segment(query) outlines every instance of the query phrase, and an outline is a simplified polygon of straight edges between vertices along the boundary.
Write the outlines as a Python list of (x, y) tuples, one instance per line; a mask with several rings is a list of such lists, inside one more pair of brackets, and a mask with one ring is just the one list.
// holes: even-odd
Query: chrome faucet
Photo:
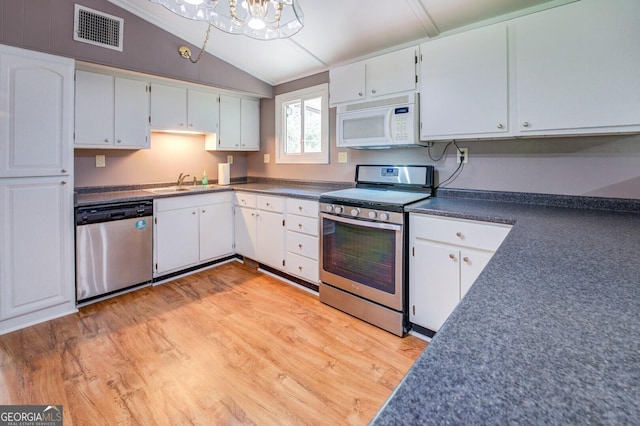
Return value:
[(177, 184), (178, 188), (180, 188), (183, 182), (186, 178), (190, 176), (191, 175), (187, 174), (180, 173), (179, 178), (178, 176)]

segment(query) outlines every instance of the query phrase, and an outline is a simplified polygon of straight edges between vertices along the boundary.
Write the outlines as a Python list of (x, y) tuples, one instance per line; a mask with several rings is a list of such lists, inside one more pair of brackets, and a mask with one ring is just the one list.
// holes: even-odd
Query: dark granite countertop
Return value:
[[(223, 186), (215, 185), (209, 185), (205, 188), (200, 188), (196, 190), (165, 194), (156, 194), (146, 191), (145, 185), (99, 188), (77, 188), (75, 207), (82, 207), (113, 203), (148, 200), (159, 198), (182, 196), (228, 191), (241, 191), (307, 199), (318, 200), (322, 193), (351, 186), (350, 184), (344, 183), (320, 182), (316, 183), (312, 182), (303, 184), (296, 181), (274, 180), (264, 180), (255, 182), (241, 182)], [(171, 186), (171, 183), (151, 185), (148, 187)]]
[(640, 214), (640, 200), (627, 200), (621, 203), (625, 211), (617, 211), (581, 208), (570, 199), (571, 208), (564, 207), (440, 197), (412, 205), (412, 212), (514, 224), (513, 228), (483, 272), (373, 421), (374, 425), (476, 424), (640, 424)]

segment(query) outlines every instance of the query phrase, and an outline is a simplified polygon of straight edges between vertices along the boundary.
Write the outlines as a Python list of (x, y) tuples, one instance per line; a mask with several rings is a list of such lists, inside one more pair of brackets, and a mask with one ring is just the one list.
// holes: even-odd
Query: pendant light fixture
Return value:
[(242, 34), (258, 40), (268, 40), (291, 37), (303, 27), (304, 16), (297, 0), (148, 0), (162, 5), (177, 15), (194, 20), (206, 21), (217, 28), (231, 34)]

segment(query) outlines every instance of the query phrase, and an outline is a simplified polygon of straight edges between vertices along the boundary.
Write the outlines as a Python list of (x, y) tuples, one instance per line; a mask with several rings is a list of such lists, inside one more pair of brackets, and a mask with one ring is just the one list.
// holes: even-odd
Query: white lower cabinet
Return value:
[(511, 227), (507, 225), (431, 216), (412, 213), (410, 217), (410, 248), (411, 256), (409, 262), (410, 273), (409, 290), (410, 322), (437, 332), (447, 318), (478, 277), (508, 233)]
[(236, 253), (278, 269), (283, 269), (285, 261), (284, 225), (285, 199), (281, 197), (260, 195), (238, 192), (235, 196), (235, 225), (236, 229), (235, 244)]
[(155, 200), (154, 213), (154, 277), (160, 276), (233, 254), (233, 217), (232, 196), (231, 192), (214, 194), (202, 194), (160, 199)]
[(73, 188), (67, 177), (35, 177), (0, 180), (0, 333), (19, 328), (75, 311), (73, 241)]
[(286, 244), (286, 272), (293, 275), (315, 284), (319, 283), (319, 233), (318, 202), (316, 201), (291, 198), (287, 198), (287, 214), (286, 223), (287, 227)]

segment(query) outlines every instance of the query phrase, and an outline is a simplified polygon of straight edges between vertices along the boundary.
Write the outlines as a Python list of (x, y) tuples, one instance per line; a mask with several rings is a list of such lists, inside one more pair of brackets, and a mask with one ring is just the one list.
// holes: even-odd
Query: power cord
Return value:
[(434, 160), (431, 156), (429, 144), (428, 147), (427, 145), (429, 158), (435, 161), (439, 161), (446, 153), (450, 145), (453, 144), (456, 148), (457, 152), (461, 155), (461, 161), (456, 169), (448, 178), (443, 181), (439, 183), (440, 184), (433, 189), (436, 190), (454, 181), (461, 173), (464, 167), (464, 158), (462, 155), (463, 153), (458, 146), (455, 141), (451, 141), (446, 145), (444, 150), (442, 154), (438, 159), (439, 160)]

